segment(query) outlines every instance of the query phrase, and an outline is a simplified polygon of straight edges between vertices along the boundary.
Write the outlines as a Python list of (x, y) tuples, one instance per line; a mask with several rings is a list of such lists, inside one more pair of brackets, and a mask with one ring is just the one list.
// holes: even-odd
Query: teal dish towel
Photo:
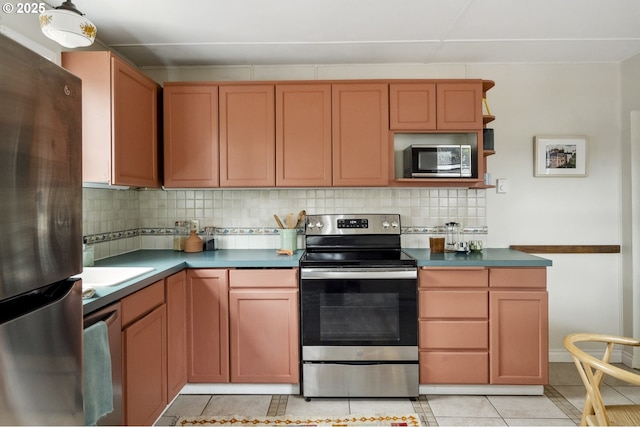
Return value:
[(108, 337), (108, 329), (105, 321), (101, 321), (84, 329), (83, 356), (84, 364), (84, 419), (86, 427), (96, 425), (100, 418), (113, 411), (113, 397), (112, 380), (111, 361)]

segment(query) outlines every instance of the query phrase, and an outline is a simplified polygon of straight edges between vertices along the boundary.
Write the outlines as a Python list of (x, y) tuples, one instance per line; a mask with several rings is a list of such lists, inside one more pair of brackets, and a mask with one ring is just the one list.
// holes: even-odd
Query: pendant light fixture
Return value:
[(94, 42), (97, 30), (93, 23), (84, 16), (75, 6), (70, 0), (66, 0), (59, 6), (44, 12), (39, 16), (41, 29), (44, 35), (65, 47), (70, 48), (85, 47), (90, 45)]

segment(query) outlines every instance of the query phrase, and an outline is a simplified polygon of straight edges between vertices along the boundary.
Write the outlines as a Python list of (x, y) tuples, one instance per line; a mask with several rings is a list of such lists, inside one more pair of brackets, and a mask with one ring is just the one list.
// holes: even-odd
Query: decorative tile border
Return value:
[[(174, 234), (174, 227), (163, 227), (159, 228), (145, 228), (124, 230), (83, 236), (84, 242), (88, 244), (94, 244), (112, 241), (139, 236), (170, 236)], [(252, 235), (279, 235), (279, 228), (275, 227), (214, 227), (214, 231), (215, 235), (223, 236)], [(402, 227), (402, 234), (415, 234), (419, 235), (426, 234), (430, 235), (439, 234), (446, 234), (446, 226), (409, 226), (407, 227)], [(488, 226), (479, 226), (477, 227), (464, 227), (462, 233), (465, 234), (488, 234)], [(300, 228), (297, 231), (298, 235), (304, 234), (304, 229)], [(200, 229), (197, 234), (204, 235), (204, 230)]]
[[(446, 226), (429, 226), (425, 227), (419, 226), (409, 226), (407, 227), (402, 227), (401, 234), (428, 234), (432, 235), (437, 234), (446, 234)], [(462, 229), (461, 234), (488, 234), (488, 226), (467, 226)]]
[(83, 236), (83, 243), (90, 244), (94, 244), (112, 241), (128, 238), (139, 236), (141, 235), (141, 229), (130, 229), (128, 230), (124, 230), (105, 233), (100, 233), (91, 235), (87, 235)]

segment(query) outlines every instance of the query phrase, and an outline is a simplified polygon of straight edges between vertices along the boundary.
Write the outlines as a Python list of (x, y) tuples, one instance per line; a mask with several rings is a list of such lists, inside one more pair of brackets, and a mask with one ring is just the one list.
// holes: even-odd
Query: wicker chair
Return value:
[[(640, 426), (640, 405), (605, 405), (602, 398), (600, 387), (603, 381), (604, 375), (609, 375), (627, 383), (640, 386), (640, 375), (630, 371), (619, 368), (609, 363), (615, 343), (626, 346), (640, 346), (640, 341), (630, 338), (588, 333), (575, 333), (564, 337), (564, 346), (571, 354), (587, 392), (581, 421), (581, 425), (602, 426), (615, 425)], [(590, 355), (578, 348), (575, 344), (580, 342), (598, 342), (606, 344), (603, 358), (599, 359)]]

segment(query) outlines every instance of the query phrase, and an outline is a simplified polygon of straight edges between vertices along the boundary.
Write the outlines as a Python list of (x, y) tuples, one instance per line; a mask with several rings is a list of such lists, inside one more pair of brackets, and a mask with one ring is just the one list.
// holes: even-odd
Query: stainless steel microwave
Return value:
[(473, 177), (473, 157), (471, 145), (433, 144), (414, 144), (404, 149), (404, 158), (403, 162), (405, 178), (459, 177)]

